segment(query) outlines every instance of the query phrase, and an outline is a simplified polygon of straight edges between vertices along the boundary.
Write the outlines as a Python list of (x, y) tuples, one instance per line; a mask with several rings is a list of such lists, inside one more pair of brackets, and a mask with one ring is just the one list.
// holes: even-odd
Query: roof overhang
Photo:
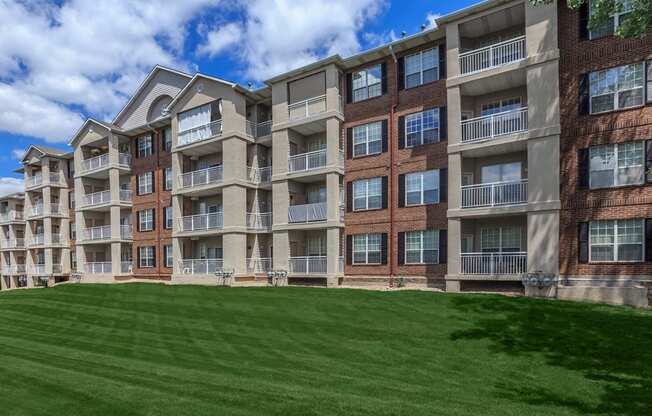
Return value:
[(436, 19), (436, 22), (438, 26), (442, 27), (449, 23), (454, 22), (485, 11), (495, 7), (510, 3), (523, 3), (523, 1), (507, 0), (486, 0), (472, 5)]
[(123, 130), (120, 129), (110, 124), (93, 119), (89, 117), (84, 123), (78, 130), (73, 137), (69, 143), (70, 146), (74, 148), (81, 137), (82, 132), (84, 131), (86, 127), (91, 126), (95, 126), (106, 131), (107, 133), (112, 132), (123, 134)]

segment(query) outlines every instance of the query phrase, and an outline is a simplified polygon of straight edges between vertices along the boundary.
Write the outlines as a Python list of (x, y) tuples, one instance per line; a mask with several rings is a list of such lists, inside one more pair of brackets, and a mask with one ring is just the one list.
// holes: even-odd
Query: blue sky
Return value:
[(259, 85), (270, 76), (335, 53), (347, 56), (395, 39), (404, 31), (409, 35), (418, 32), (422, 24), (430, 24), (433, 18), (478, 2), (474, 0), (435, 1), (415, 0), (186, 0), (179, 2), (156, 0), (141, 3), (130, 0), (75, 0), (63, 2), (0, 0), (0, 102), (4, 103), (0, 110), (0, 195), (21, 188), (22, 184), (13, 170), (19, 167), (21, 152), (33, 143), (66, 149), (70, 137), (88, 116), (111, 121), (154, 64), (161, 64), (193, 73), (197, 71), (244, 84), (250, 82)]

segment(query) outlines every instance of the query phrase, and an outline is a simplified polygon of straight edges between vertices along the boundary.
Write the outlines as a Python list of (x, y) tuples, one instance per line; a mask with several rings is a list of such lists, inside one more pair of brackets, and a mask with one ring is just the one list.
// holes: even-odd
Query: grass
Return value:
[(0, 293), (0, 410), (3, 415), (497, 415), (647, 415), (652, 407), (652, 312), (617, 307), (486, 295), (457, 295), (422, 292), (380, 292), (307, 288), (219, 288), (133, 284), (104, 286), (68, 285), (47, 289)]

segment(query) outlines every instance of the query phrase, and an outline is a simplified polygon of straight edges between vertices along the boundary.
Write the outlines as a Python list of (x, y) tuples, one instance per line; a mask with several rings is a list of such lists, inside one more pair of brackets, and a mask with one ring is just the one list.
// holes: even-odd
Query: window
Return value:
[(170, 167), (166, 167), (164, 173), (164, 177), (165, 181), (164, 184), (164, 188), (167, 192), (168, 191), (172, 189), (172, 179), (173, 181), (172, 172), (172, 168)]
[(438, 48), (433, 48), (405, 57), (405, 84), (406, 88), (414, 87), (434, 81), (438, 80), (439, 76), (439, 70), (438, 66), (439, 62), (439, 52)]
[(485, 116), (511, 111), (515, 111), (521, 109), (521, 97), (509, 99), (488, 103), (482, 104), (481, 109), (481, 116)]
[(647, 61), (647, 94), (646, 93), (648, 103), (652, 103), (652, 60), (648, 60), (650, 61)]
[(481, 179), (482, 183), (510, 182), (519, 181), (521, 178), (521, 162), (512, 162), (514, 163), (499, 164), (484, 166), (481, 169)]
[(381, 264), (381, 242), (382, 238), (381, 234), (363, 234), (361, 235), (356, 235), (352, 236), (353, 248), (353, 264)]
[(149, 172), (138, 175), (137, 179), (138, 185), (138, 195), (148, 194), (153, 192), (153, 172)]
[(516, 226), (512, 226), (510, 227), (499, 227), (485, 228), (481, 229), (481, 251), (485, 253), (488, 252), (521, 252), (521, 228)]
[(172, 229), (173, 223), (172, 208), (173, 207), (169, 206), (164, 208), (164, 219), (165, 229)]
[(353, 139), (353, 157), (382, 153), (382, 122), (375, 122), (369, 124), (353, 127), (352, 131)]
[(589, 183), (590, 188), (602, 188), (629, 185), (643, 184), (645, 181), (645, 147), (643, 141), (591, 147), (589, 150), (590, 164)]
[[(633, 10), (633, 0), (615, 0), (616, 4), (620, 3), (620, 10), (613, 15), (601, 26), (589, 32), (590, 39), (595, 39), (614, 34), (620, 25), (624, 22), (627, 17)], [(593, 1), (590, 1), (589, 13), (592, 15), (596, 13), (596, 6), (597, 2)]]
[(153, 155), (153, 147), (152, 138), (151, 134), (147, 134), (137, 138), (138, 158), (144, 158)]
[(353, 102), (356, 102), (382, 95), (381, 78), (382, 80), (382, 71), (381, 64), (378, 64), (364, 70), (352, 73), (352, 98)]
[(166, 152), (170, 152), (172, 148), (172, 134), (171, 129), (170, 127), (166, 127), (163, 131), (163, 147)]
[(172, 246), (170, 245), (165, 245), (164, 247), (165, 267), (170, 268), (174, 267), (173, 266), (173, 257)]
[(155, 267), (155, 246), (143, 246), (139, 248), (139, 268), (151, 268)]
[(139, 231), (143, 232), (146, 231), (152, 231), (154, 228), (154, 209), (146, 209), (138, 212), (139, 217)]
[(426, 231), (405, 232), (405, 264), (437, 264), (439, 261), (439, 232), (436, 230), (424, 230)]
[(356, 211), (363, 210), (378, 209), (382, 207), (382, 178), (378, 177), (379, 178), (360, 180), (353, 182), (353, 210)]
[(407, 115), (405, 119), (406, 147), (413, 147), (431, 143), (435, 143), (439, 141), (440, 137), (439, 107), (421, 112)]
[(628, 262), (643, 261), (644, 245), (644, 221), (641, 219), (631, 219), (629, 220), (608, 220), (594, 221), (590, 222), (590, 260), (594, 262), (611, 262), (615, 261)]
[(410, 206), (437, 203), (439, 202), (439, 170), (433, 170), (429, 171), (407, 174), (405, 179), (406, 183), (406, 200), (405, 205)]
[(644, 95), (645, 63), (643, 62), (618, 67), (589, 73), (590, 112), (593, 114), (643, 105)]

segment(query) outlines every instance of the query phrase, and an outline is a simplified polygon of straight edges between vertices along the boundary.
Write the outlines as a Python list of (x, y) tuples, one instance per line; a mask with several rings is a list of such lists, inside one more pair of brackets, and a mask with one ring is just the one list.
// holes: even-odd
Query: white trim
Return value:
[[(351, 265), (382, 265), (382, 238), (383, 233), (366, 233), (364, 234), (356, 234), (352, 235), (351, 242), (352, 245), (351, 250)], [(379, 262), (369, 262), (369, 236), (373, 235), (377, 235), (379, 238)], [(365, 262), (356, 262), (355, 257), (356, 252), (354, 247), (356, 247), (355, 242), (356, 237), (365, 237)], [(362, 251), (358, 251), (357, 253), (362, 253)]]

